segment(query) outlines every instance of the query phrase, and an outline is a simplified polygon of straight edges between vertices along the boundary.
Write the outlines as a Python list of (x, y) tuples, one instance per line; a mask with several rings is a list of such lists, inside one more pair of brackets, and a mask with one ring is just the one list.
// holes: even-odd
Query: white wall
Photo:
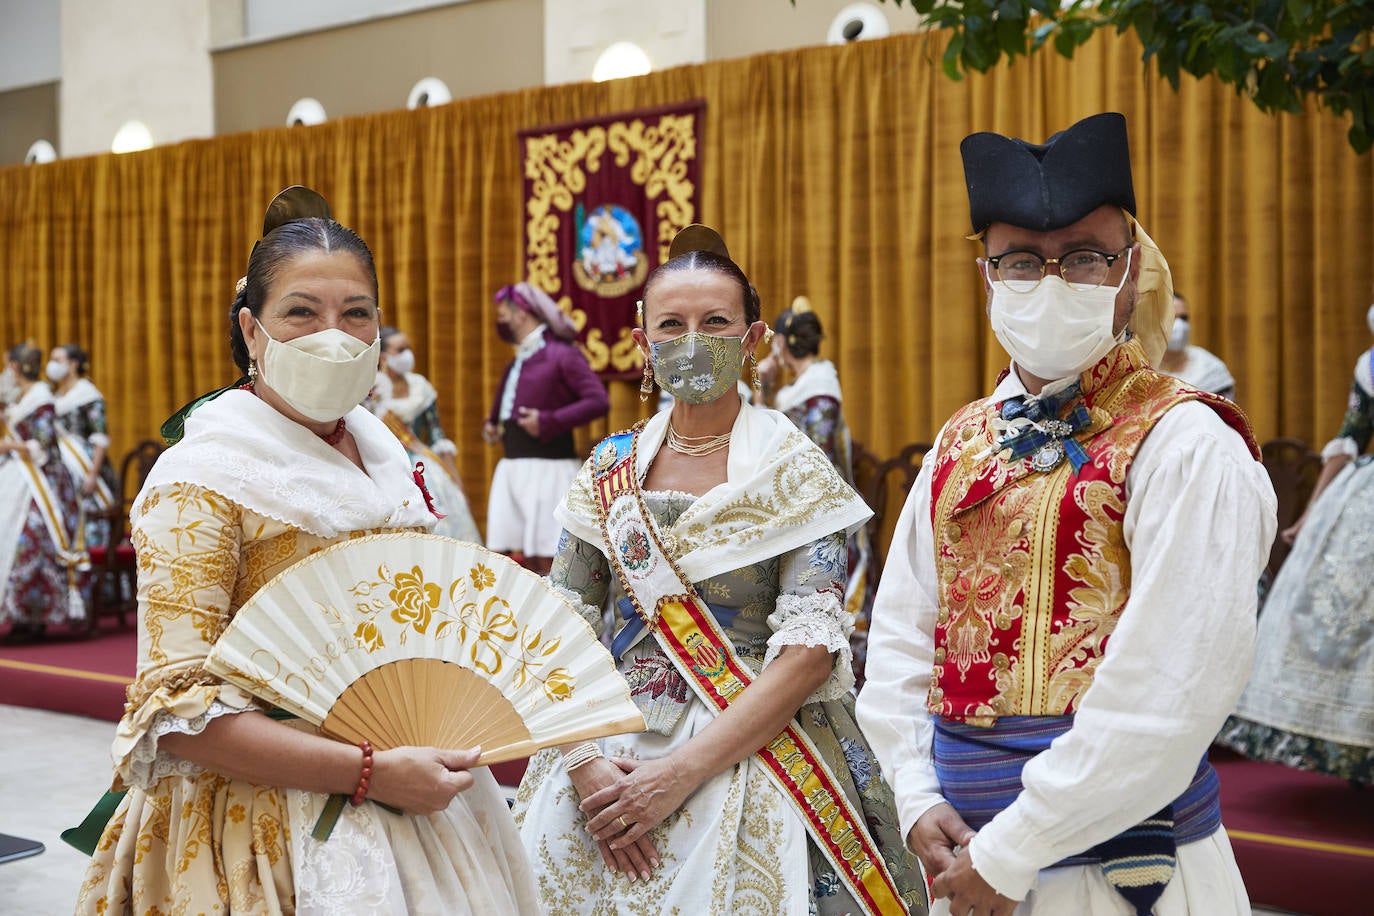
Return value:
[(60, 125), (63, 157), (109, 151), (114, 134), (127, 120), (140, 120), (150, 129), (156, 146), (214, 134), (209, 0), (60, 0), (62, 73), (60, 92)]
[[(706, 60), (706, 23), (705, 0), (544, 0), (545, 82), (550, 85), (590, 79), (597, 59), (606, 48), (617, 41), (632, 41), (646, 52), (655, 71)], [(776, 0), (785, 7), (787, 0)]]
[(0, 91), (59, 80), (61, 73), (59, 11), (59, 0), (0, 0)]
[(364, 21), (369, 19), (472, 0), (243, 0), (244, 14), (243, 40), (258, 41)]

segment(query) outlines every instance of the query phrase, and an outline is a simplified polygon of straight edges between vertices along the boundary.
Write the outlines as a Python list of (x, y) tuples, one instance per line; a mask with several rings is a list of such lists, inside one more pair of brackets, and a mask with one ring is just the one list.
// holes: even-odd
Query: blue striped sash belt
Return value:
[[(944, 797), (973, 829), (980, 830), (999, 812), (1010, 805), (1022, 791), (1021, 772), (1026, 763), (1072, 726), (1073, 716), (1019, 716), (999, 718), (993, 728), (982, 728), (943, 718), (935, 717), (934, 763)], [(1219, 781), (1205, 754), (1189, 787), (1166, 810), (1172, 809), (1174, 845), (1186, 844), (1209, 836), (1220, 826)], [(1123, 835), (1056, 863), (1053, 867), (1098, 863), (1117, 856), (1115, 849), (1103, 850), (1127, 835), (1143, 838), (1165, 832), (1157, 816)]]

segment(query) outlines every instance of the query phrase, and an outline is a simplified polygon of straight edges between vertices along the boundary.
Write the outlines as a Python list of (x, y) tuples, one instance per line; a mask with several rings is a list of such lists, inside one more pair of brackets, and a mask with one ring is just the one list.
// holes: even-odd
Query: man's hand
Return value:
[(496, 423), (489, 421), (485, 421), (482, 431), (482, 438), (488, 444), (494, 445), (500, 443), (501, 439), (500, 431)]
[(926, 811), (911, 829), (906, 839), (907, 847), (918, 856), (928, 876), (933, 880), (954, 864), (956, 849), (967, 845), (976, 834), (948, 803), (941, 803)]
[(933, 881), (932, 898), (950, 897), (950, 914), (974, 916), (1011, 916), (1018, 902), (997, 893), (972, 867), (969, 854), (962, 848), (954, 857), (953, 862)]
[(540, 432), (539, 422), (540, 412), (536, 409), (521, 407), (517, 409), (518, 415), (516, 423), (527, 433), (534, 438), (539, 438)]

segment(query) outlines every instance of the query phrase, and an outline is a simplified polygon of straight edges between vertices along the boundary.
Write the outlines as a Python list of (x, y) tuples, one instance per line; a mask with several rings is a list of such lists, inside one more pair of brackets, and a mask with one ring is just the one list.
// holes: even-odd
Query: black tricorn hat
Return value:
[(1001, 222), (1036, 231), (1051, 231), (1072, 224), (1104, 204), (1116, 205), (1135, 215), (1136, 207), (1132, 180), (1125, 117), (1117, 112), (1092, 115), (1051, 136), (1043, 145), (988, 132), (970, 134), (960, 144), (970, 205), (970, 216), (975, 232), (983, 232), (991, 222)]

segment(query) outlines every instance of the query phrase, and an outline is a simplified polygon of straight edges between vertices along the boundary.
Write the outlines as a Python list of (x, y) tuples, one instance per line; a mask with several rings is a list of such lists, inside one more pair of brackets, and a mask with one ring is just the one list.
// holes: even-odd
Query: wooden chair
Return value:
[(140, 442), (124, 457), (120, 465), (114, 504), (94, 518), (105, 522), (108, 538), (107, 543), (88, 545), (91, 567), (91, 606), (88, 618), (88, 633), (95, 634), (102, 616), (117, 615), (121, 626), (128, 626), (127, 615), (136, 613), (136, 555), (130, 539), (128, 516), (131, 502), (142, 487), (164, 447), (159, 440), (148, 439)]
[[(1322, 458), (1301, 440), (1290, 438), (1274, 438), (1261, 445), (1262, 462), (1270, 477), (1277, 499), (1278, 532), (1282, 531), (1296, 522), (1308, 505), (1322, 466)], [(1266, 569), (1270, 577), (1276, 576), (1292, 548), (1277, 535), (1271, 548), (1269, 562)]]
[(892, 458), (881, 460), (858, 441), (853, 441), (852, 446), (853, 464), (856, 490), (875, 513), (866, 525), (873, 554), (872, 579), (875, 585), (880, 579), (889, 543), (900, 511), (919, 473), (924, 456), (932, 447), (927, 443), (913, 443), (906, 445)]

